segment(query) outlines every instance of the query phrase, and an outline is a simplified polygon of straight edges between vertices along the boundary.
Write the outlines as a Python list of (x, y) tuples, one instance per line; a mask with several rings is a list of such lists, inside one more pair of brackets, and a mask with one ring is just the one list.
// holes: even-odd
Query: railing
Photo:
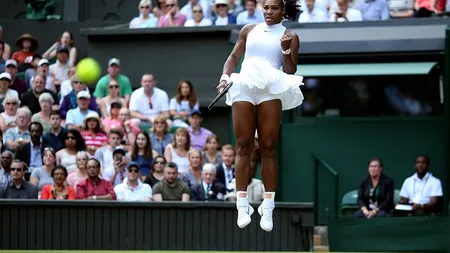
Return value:
[[(327, 162), (316, 155), (313, 155), (314, 159), (314, 171), (315, 175), (314, 177), (315, 181), (314, 192), (315, 219), (315, 224), (324, 223), (321, 219), (322, 214), (326, 214), (327, 220), (331, 216), (337, 216), (339, 211), (340, 202), (339, 195), (339, 173), (330, 166)], [(329, 174), (330, 173), (333, 177), (334, 184), (333, 205), (332, 207), (333, 209), (330, 214), (330, 208), (327, 206), (324, 211), (321, 208), (321, 203), (319, 193), (320, 184), (319, 186), (320, 180), (319, 171), (323, 166)], [(328, 192), (333, 192), (329, 190), (331, 189), (327, 189)]]

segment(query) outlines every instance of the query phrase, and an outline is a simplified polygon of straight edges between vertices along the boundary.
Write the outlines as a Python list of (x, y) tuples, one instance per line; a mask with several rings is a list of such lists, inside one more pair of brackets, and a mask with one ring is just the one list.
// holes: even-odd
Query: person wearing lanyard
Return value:
[(358, 205), (360, 209), (354, 214), (355, 217), (362, 218), (368, 218), (386, 216), (394, 207), (393, 199), (394, 189), (394, 181), (383, 173), (383, 164), (380, 158), (371, 158), (368, 163), (368, 169), (369, 175), (364, 177), (361, 181), (358, 192)]
[(430, 163), (429, 157), (425, 155), (421, 155), (416, 158), (415, 165), (416, 173), (405, 180), (400, 192), (400, 204), (407, 204), (412, 205), (412, 212), (418, 214), (440, 213), (444, 210), (440, 206), (443, 194), (441, 181), (428, 172)]

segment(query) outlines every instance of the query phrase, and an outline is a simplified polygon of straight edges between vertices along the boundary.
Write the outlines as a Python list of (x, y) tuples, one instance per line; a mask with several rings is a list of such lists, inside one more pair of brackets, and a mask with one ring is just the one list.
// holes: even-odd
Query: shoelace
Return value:
[(263, 207), (262, 210), (262, 215), (263, 213), (262, 218), (265, 220), (270, 220), (268, 221), (272, 220), (272, 212), (273, 212), (272, 208), (265, 206), (267, 207)]

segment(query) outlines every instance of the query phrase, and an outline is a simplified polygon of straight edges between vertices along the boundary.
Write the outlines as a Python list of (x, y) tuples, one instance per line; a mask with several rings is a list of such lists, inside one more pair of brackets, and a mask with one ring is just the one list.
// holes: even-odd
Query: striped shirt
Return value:
[(82, 137), (84, 138), (86, 145), (87, 146), (94, 146), (97, 148), (99, 148), (103, 146), (103, 144), (108, 142), (107, 136), (106, 135), (102, 133), (98, 133), (94, 136), (93, 137), (89, 131), (85, 131), (82, 133)]
[(414, 0), (388, 0), (389, 10), (393, 12), (401, 12), (414, 9)]

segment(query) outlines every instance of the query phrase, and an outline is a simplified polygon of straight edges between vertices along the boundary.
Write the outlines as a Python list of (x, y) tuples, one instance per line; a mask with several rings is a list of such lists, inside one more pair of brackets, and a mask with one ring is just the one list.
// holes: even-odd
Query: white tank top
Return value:
[(171, 153), (172, 162), (174, 162), (178, 167), (178, 173), (180, 174), (188, 172), (190, 167), (189, 161), (187, 155), (186, 157), (182, 157), (177, 154), (171, 144), (168, 145)]
[(244, 61), (245, 61), (245, 58), (252, 57), (258, 57), (266, 59), (274, 68), (279, 69), (283, 62), (283, 58), (281, 45), (280, 38), (284, 35), (286, 28), (280, 23), (270, 26), (264, 22), (256, 25), (249, 33), (247, 37), (246, 44), (246, 49)]

